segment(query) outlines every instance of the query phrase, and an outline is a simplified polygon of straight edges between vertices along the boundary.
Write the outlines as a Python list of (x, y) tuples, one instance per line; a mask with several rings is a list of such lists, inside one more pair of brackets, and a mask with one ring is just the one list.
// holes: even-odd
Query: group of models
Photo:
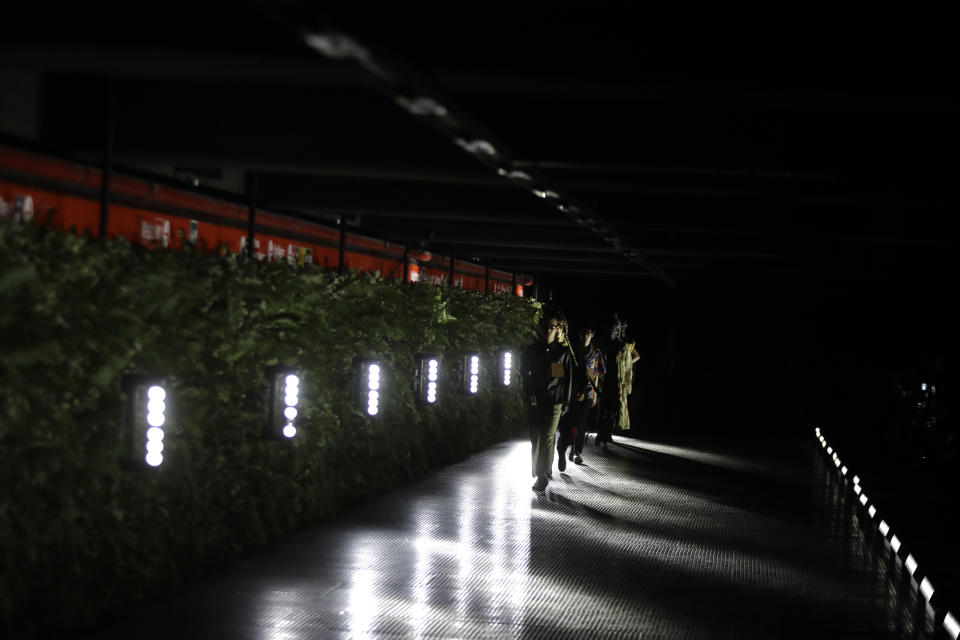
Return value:
[(545, 314), (541, 324), (542, 338), (525, 349), (520, 366), (524, 391), (528, 401), (528, 416), (532, 448), (532, 473), (536, 478), (533, 490), (543, 492), (552, 476), (555, 442), (558, 459), (558, 470), (564, 472), (568, 460), (581, 465), (586, 433), (592, 424), (596, 425), (596, 444), (600, 447), (612, 442), (611, 434), (614, 429), (625, 430), (630, 428), (628, 401), (633, 382), (633, 365), (639, 358), (634, 342), (626, 339), (626, 325), (614, 316), (605, 350), (595, 343), (595, 327), (585, 326), (572, 341), (567, 320), (559, 313)]

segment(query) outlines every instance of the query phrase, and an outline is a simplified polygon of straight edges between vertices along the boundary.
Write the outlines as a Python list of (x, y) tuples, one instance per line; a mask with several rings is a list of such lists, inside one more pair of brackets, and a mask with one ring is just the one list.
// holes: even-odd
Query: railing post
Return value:
[(115, 99), (112, 79), (106, 79), (105, 94), (105, 135), (101, 176), (101, 203), (99, 225), (99, 236), (103, 241), (107, 236), (109, 223), (110, 203), (110, 186), (112, 174), (115, 120)]
[(247, 258), (251, 261), (256, 261), (255, 238), (257, 187), (257, 181), (256, 174), (252, 172), (247, 174), (248, 217), (247, 252)]
[(344, 272), (345, 266), (345, 252), (346, 242), (345, 219), (342, 214), (338, 216), (338, 224), (340, 233), (339, 238), (339, 264), (338, 269), (341, 274)]

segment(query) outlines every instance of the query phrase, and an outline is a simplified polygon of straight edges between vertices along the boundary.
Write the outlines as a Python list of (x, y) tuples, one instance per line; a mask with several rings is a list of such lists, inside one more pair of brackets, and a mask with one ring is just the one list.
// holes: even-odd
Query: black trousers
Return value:
[(609, 393), (604, 393), (600, 395), (600, 401), (598, 408), (600, 414), (597, 423), (597, 434), (594, 442), (598, 444), (603, 442), (612, 443), (612, 434), (615, 424), (617, 424), (619, 413), (619, 398)]
[(572, 445), (574, 454), (578, 455), (582, 453), (592, 407), (589, 398), (581, 401), (574, 400), (567, 420), (562, 421), (559, 433), (557, 448), (560, 455), (564, 455), (567, 448)]

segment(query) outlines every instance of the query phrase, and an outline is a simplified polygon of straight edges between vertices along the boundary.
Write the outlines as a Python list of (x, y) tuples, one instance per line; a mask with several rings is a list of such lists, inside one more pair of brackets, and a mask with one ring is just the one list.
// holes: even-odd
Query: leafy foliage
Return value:
[[(432, 350), (455, 357), (465, 350), (480, 350), (489, 362), (498, 348), (516, 348), (533, 339), (537, 305), (521, 299), (397, 282), (368, 274), (338, 274), (311, 268), (299, 270), (282, 263), (256, 264), (206, 254), (151, 251), (120, 241), (103, 242), (28, 226), (0, 228), (0, 479), (0, 632), (25, 636), (92, 623), (113, 609), (180, 584), (195, 572), (264, 545), (284, 533), (334, 515), (359, 498), (394, 487), (508, 436), (521, 422), (522, 404), (516, 390), (493, 388), (494, 371), (485, 377), (479, 398), (447, 393), (438, 407), (417, 408), (411, 385), (415, 353)], [(125, 471), (121, 377), (143, 371), (164, 374), (168, 390), (168, 435), (163, 468), (151, 471)], [(268, 390), (265, 366), (296, 363), (302, 370), (301, 438), (283, 443), (261, 440)], [(387, 392), (380, 420), (369, 421), (351, 404), (352, 359), (359, 355), (382, 358)]]

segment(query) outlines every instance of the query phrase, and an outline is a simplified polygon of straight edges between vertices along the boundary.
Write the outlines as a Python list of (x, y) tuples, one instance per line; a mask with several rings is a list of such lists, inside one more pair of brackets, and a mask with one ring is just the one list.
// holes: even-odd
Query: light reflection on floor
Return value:
[[(849, 521), (849, 510), (839, 504), (809, 459), (799, 455), (789, 473), (766, 477), (732, 453), (633, 441), (606, 451), (588, 445), (585, 465), (557, 471), (545, 495), (530, 491), (530, 444), (520, 441), (505, 443), (437, 473), (419, 483), (379, 497), (355, 511), (240, 564), (229, 582), (212, 584), (167, 606), (179, 612), (144, 638), (197, 637), (273, 640), (407, 638), (711, 638), (832, 637), (858, 633), (866, 637), (934, 637), (922, 615), (915, 616), (917, 596), (892, 582), (877, 551), (869, 551)], [(192, 628), (177, 627), (177, 620), (189, 620)]]

